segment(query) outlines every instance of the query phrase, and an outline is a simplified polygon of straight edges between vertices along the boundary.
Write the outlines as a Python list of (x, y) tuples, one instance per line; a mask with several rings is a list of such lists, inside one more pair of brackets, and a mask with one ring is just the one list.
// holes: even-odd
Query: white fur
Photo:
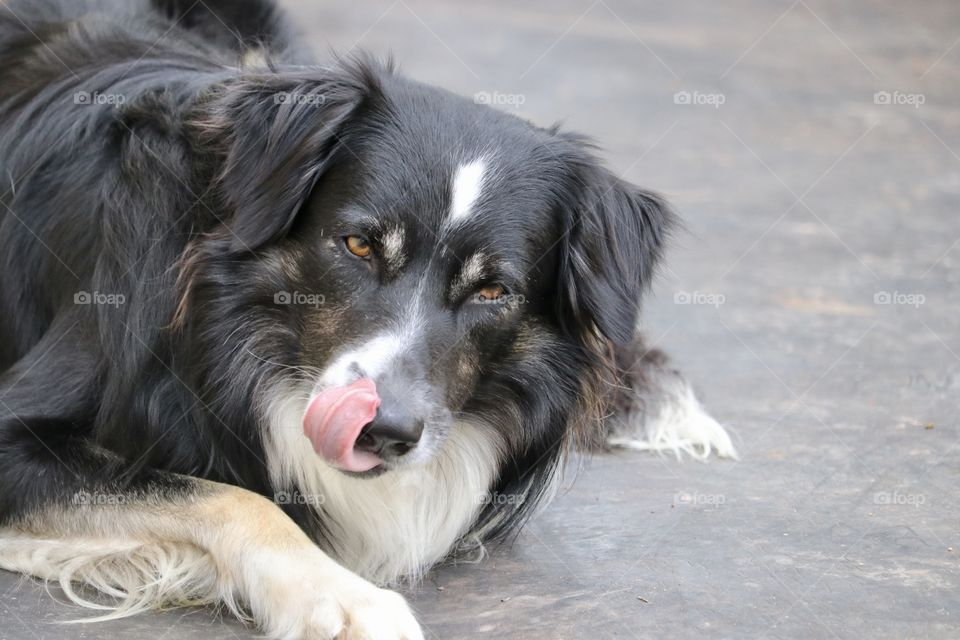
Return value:
[(247, 550), (242, 568), (245, 591), (250, 594), (254, 616), (273, 638), (285, 640), (320, 640), (344, 638), (350, 640), (422, 640), (424, 635), (405, 601), (399, 594), (378, 588), (337, 564), (313, 545), (304, 548), (279, 551), (260, 547)]
[(246, 49), (243, 53), (241, 61), (241, 65), (243, 68), (254, 69), (265, 69), (269, 68), (269, 60), (266, 52), (261, 47)]
[(685, 453), (696, 459), (706, 459), (714, 450), (719, 457), (737, 458), (737, 453), (726, 430), (703, 409), (689, 385), (679, 378), (676, 384), (667, 387), (668, 394), (658, 398), (656, 404), (643, 414), (626, 416), (623, 421), (627, 423), (627, 428), (615, 429), (607, 441), (611, 446), (636, 450), (673, 452), (678, 458)]
[[(277, 640), (383, 639), (388, 640), (422, 640), (423, 636), (407, 604), (399, 594), (380, 589), (337, 564), (302, 535), (274, 537), (259, 542), (245, 518), (287, 518), (264, 500), (256, 498), (263, 506), (244, 500), (257, 511), (237, 513), (239, 521), (220, 529), (212, 525), (209, 530), (194, 529), (197, 539), (206, 539), (207, 552), (193, 543), (157, 542), (144, 543), (125, 538), (65, 537), (41, 537), (14, 529), (0, 530), (0, 568), (59, 583), (69, 600), (85, 608), (100, 611), (102, 615), (72, 622), (96, 622), (126, 617), (149, 609), (222, 603), (242, 620), (254, 620), (269, 638)], [(90, 600), (76, 592), (75, 583), (91, 587), (112, 599)], [(117, 514), (118, 532), (132, 523)]]
[[(202, 605), (223, 602), (238, 616), (244, 617), (233, 597), (233, 589), (219, 580), (215, 564), (208, 554), (192, 544), (165, 542), (145, 543), (127, 539), (86, 538), (41, 538), (11, 529), (0, 530), (0, 569), (27, 574), (58, 584), (71, 601), (86, 608), (102, 611), (102, 615), (73, 622), (96, 622), (121, 618), (164, 606)], [(77, 593), (73, 584), (84, 584), (114, 599), (110, 603), (90, 601)]]
[(384, 234), (382, 240), (382, 244), (383, 258), (393, 269), (398, 270), (403, 266), (406, 261), (405, 248), (405, 229), (401, 225), (391, 229)]
[(426, 288), (426, 278), (420, 284), (414, 297), (398, 320), (395, 329), (374, 336), (361, 345), (348, 347), (337, 356), (322, 372), (313, 393), (330, 387), (347, 385), (361, 377), (374, 379), (388, 371), (399, 357), (420, 339), (423, 333), (423, 322), (421, 308)]
[(267, 460), (274, 485), (279, 490), (289, 490), (295, 485), (321, 513), (331, 532), (331, 553), (348, 568), (379, 584), (393, 584), (404, 578), (418, 579), (425, 570), (448, 555), (476, 518), (492, 485), (501, 457), (501, 443), (493, 431), (468, 423), (456, 423), (438, 449), (424, 463), (397, 468), (377, 478), (352, 478), (330, 467), (316, 453), (303, 433), (302, 422), (310, 390), (282, 386), (267, 400), (266, 413), (270, 422), (266, 440)]
[(458, 290), (463, 290), (472, 287), (483, 278), (487, 259), (484, 253), (481, 251), (473, 254), (464, 261), (461, 269), (455, 281), (454, 288)]
[(386, 371), (396, 358), (400, 356), (408, 344), (403, 333), (386, 333), (377, 336), (355, 349), (348, 350), (337, 357), (323, 372), (320, 379), (320, 388), (326, 388), (336, 386), (343, 386), (360, 377), (374, 378)]
[(449, 221), (456, 222), (469, 216), (481, 194), (486, 166), (486, 162), (482, 158), (460, 166), (455, 173), (452, 188), (452, 204), (449, 214)]

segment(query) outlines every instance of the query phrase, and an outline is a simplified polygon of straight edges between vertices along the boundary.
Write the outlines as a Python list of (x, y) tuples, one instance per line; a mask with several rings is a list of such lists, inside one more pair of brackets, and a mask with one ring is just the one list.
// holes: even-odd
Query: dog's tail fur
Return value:
[(609, 447), (674, 453), (678, 458), (685, 454), (698, 459), (705, 459), (713, 452), (722, 457), (737, 458), (737, 453), (726, 430), (702, 408), (690, 384), (677, 370), (672, 368), (666, 355), (657, 349), (647, 349), (639, 339), (630, 351), (618, 355), (618, 364), (623, 374), (621, 389), (613, 406), (614, 412), (605, 422), (606, 443)]

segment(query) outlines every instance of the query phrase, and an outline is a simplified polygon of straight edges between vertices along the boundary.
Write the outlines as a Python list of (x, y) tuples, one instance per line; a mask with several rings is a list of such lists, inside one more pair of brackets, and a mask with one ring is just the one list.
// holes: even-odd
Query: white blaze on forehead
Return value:
[(471, 212), (481, 193), (486, 165), (485, 161), (481, 158), (467, 164), (459, 166), (454, 176), (452, 188), (452, 204), (450, 212), (450, 221), (456, 221), (466, 218)]

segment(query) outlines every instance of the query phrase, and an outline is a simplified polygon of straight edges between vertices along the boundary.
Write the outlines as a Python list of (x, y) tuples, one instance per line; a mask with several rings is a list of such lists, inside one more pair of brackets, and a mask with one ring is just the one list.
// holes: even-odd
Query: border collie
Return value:
[(513, 534), (545, 499), (570, 452), (613, 446), (734, 455), (728, 435), (702, 409), (681, 377), (636, 334), (638, 309), (674, 220), (659, 196), (626, 183), (602, 166), (583, 137), (530, 123), (409, 79), (366, 57), (312, 64), (269, 0), (9, 0), (0, 11), (0, 567), (59, 582), (71, 600), (103, 610), (104, 599), (89, 600), (89, 587), (110, 597), (108, 618), (168, 605), (222, 603), (273, 638), (422, 638), (417, 622), (400, 595), (384, 588), (417, 577), (443, 559)]

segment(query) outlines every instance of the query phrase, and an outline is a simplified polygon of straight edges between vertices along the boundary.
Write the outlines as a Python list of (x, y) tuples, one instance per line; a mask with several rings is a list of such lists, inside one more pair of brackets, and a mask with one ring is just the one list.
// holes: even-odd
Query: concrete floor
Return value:
[[(956, 417), (960, 388), (960, 9), (956, 2), (777, 0), (654, 2), (648, 0), (422, 1), (309, 2), (286, 2), (319, 46), (395, 53), (406, 73), (464, 94), (482, 93), (543, 125), (565, 117), (568, 127), (591, 134), (608, 150), (610, 163), (633, 181), (666, 192), (688, 221), (645, 313), (648, 332), (694, 379), (710, 409), (735, 432), (743, 460), (702, 464), (627, 453), (588, 460), (568, 490), (508, 549), (497, 550), (484, 564), (440, 568), (410, 597), (431, 638), (960, 638), (960, 426)], [(173, 612), (91, 627), (53, 625), (77, 612), (52, 602), (40, 588), (4, 574), (0, 579), (0, 640), (59, 638), (254, 638), (237, 623), (216, 621), (208, 611)], [(688, 92), (691, 104), (675, 104), (676, 92)]]

